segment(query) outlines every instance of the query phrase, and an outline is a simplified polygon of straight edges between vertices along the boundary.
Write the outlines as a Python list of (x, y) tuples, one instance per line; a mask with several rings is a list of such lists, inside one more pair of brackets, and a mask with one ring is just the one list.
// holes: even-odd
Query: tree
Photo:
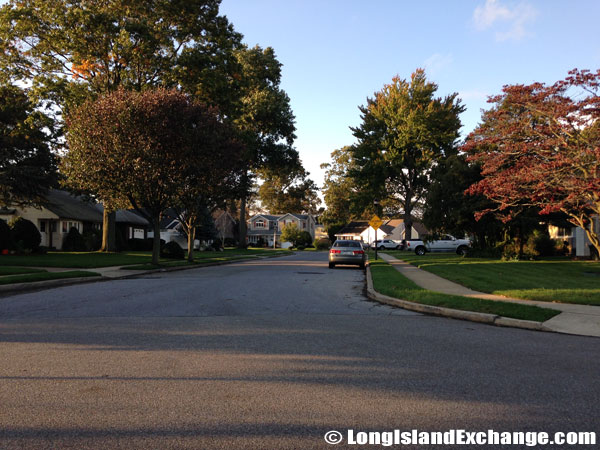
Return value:
[[(0, 78), (19, 81), (31, 84), (30, 96), (51, 106), (57, 111), (57, 118), (86, 99), (114, 91), (121, 87), (139, 91), (154, 86), (190, 88), (189, 93), (199, 96), (225, 99), (224, 88), (236, 83), (235, 70), (231, 65), (233, 50), (240, 47), (241, 35), (235, 32), (225, 17), (218, 14), (220, 0), (169, 1), (165, 0), (113, 0), (97, 1), (75, 0), (11, 0), (0, 9)], [(103, 250), (115, 251), (114, 210), (118, 205), (118, 199), (100, 198), (105, 204)]]
[(0, 87), (0, 205), (21, 205), (33, 203), (39, 203), (47, 189), (57, 181), (56, 160), (50, 150), (50, 136), (43, 129), (52, 129), (52, 121), (40, 111), (35, 110), (34, 106), (28, 99), (25, 91), (15, 86), (5, 85)]
[(293, 247), (297, 247), (302, 240), (303, 242), (303, 237), (302, 232), (299, 228), (296, 223), (289, 223), (283, 227), (281, 237), (281, 242), (288, 242), (292, 243)]
[(453, 155), (438, 162), (431, 173), (431, 182), (428, 188), (423, 211), (423, 223), (431, 232), (446, 233), (456, 236), (460, 236), (467, 233), (475, 237), (474, 246), (481, 249), (491, 247), (503, 239), (505, 224), (490, 214), (478, 220), (475, 219), (475, 213), (493, 205), (488, 199), (481, 195), (470, 195), (465, 192), (471, 185), (481, 180), (481, 167), (477, 164), (468, 162), (464, 154)]
[(424, 70), (418, 68), (408, 81), (396, 77), (372, 98), (367, 99), (367, 105), (360, 107), (362, 124), (352, 130), (359, 143), (351, 147), (351, 154), (356, 168), (349, 173), (359, 188), (356, 200), (363, 209), (377, 200), (385, 207), (391, 206), (403, 213), (409, 240), (414, 208), (423, 200), (429, 181), (429, 174), (436, 161), (455, 152), (460, 126), (459, 114), (464, 111), (456, 93), (442, 98), (433, 97), (439, 86), (427, 80)]
[(483, 179), (472, 186), (468, 192), (487, 196), (496, 206), (480, 211), (479, 216), (493, 210), (506, 218), (512, 217), (514, 209), (537, 208), (541, 215), (559, 211), (567, 215), (571, 224), (583, 228), (593, 246), (600, 252), (600, 238), (594, 227), (594, 215), (600, 215), (600, 100), (600, 69), (596, 72), (572, 70), (567, 78), (550, 85), (535, 83), (528, 85), (508, 85), (503, 88), (503, 94), (491, 97), (489, 102), (495, 105), (484, 113), (481, 125), (469, 135), (468, 139), (462, 149), (470, 155), (470, 159), (481, 164)]
[(246, 245), (246, 212), (247, 202), (251, 194), (253, 180), (261, 170), (280, 170), (284, 173), (296, 167), (299, 161), (298, 153), (292, 146), (295, 136), (294, 116), (291, 110), (289, 96), (280, 88), (281, 74), (281, 66), (272, 48), (263, 49), (257, 46), (253, 48), (243, 47), (235, 52), (236, 60), (240, 67), (239, 82), (238, 101), (232, 105), (228, 120), (233, 124), (238, 136), (245, 147), (244, 159), (245, 163), (245, 172), (242, 178), (243, 194), (240, 198), (240, 245)]
[(324, 184), (322, 190), (325, 203), (327, 208), (320, 219), (327, 229), (331, 226), (336, 228), (341, 225), (348, 223), (351, 218), (352, 195), (356, 192), (355, 184), (352, 178), (348, 176), (349, 171), (352, 165), (350, 147), (346, 146), (331, 153), (331, 163), (324, 163), (319, 167), (326, 170)]
[(214, 146), (219, 142), (218, 123), (214, 112), (200, 104), (192, 102), (185, 94), (170, 90), (158, 89), (141, 93), (121, 90), (85, 103), (68, 115), (67, 119), (69, 152), (63, 160), (62, 169), (74, 186), (95, 191), (103, 198), (113, 198), (126, 199), (151, 222), (154, 230), (153, 263), (158, 264), (160, 249), (160, 215), (168, 207), (175, 204), (184, 204), (183, 200), (190, 191), (201, 196), (206, 180), (199, 171), (201, 164), (211, 161), (214, 166), (202, 168), (210, 172), (215, 165), (228, 163), (219, 159), (221, 146)]
[(314, 182), (308, 178), (308, 174), (300, 163), (299, 166), (293, 169), (275, 170), (265, 170), (260, 174), (265, 179), (259, 188), (258, 193), (262, 206), (272, 214), (296, 213), (300, 214), (304, 213), (315, 214), (319, 205), (320, 201), (317, 194), (318, 188)]

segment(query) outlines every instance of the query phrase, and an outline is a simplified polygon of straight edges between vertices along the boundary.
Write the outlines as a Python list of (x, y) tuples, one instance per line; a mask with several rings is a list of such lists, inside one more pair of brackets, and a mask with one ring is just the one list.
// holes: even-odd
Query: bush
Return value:
[(30, 221), (21, 217), (18, 217), (12, 220), (10, 224), (14, 241), (21, 250), (28, 251), (37, 251), (41, 242), (41, 235), (36, 226)]
[(152, 251), (152, 240), (150, 239), (146, 239), (134, 238), (128, 240), (128, 245), (132, 251)]
[(314, 247), (318, 250), (328, 250), (331, 245), (331, 241), (327, 238), (320, 238), (322, 239), (315, 240), (314, 243)]
[(91, 230), (87, 230), (83, 232), (82, 236), (84, 243), (86, 251), (97, 251), (101, 248), (102, 242), (102, 236), (100, 230), (93, 229)]
[(12, 249), (13, 247), (12, 231), (8, 225), (4, 220), (0, 219), (0, 251), (5, 250)]
[(546, 231), (538, 231), (536, 230), (533, 235), (533, 245), (537, 255), (542, 257), (549, 256), (554, 256), (556, 253), (556, 242), (549, 235)]
[(71, 227), (68, 233), (64, 238), (62, 248), (63, 251), (68, 251), (81, 252), (86, 250), (85, 242), (82, 236), (79, 232), (75, 227)]
[(303, 246), (305, 247), (312, 246), (312, 237), (308, 231), (302, 231), (300, 235), (300, 241), (296, 244), (299, 246)]
[(225, 238), (224, 241), (224, 246), (227, 247), (233, 247), (237, 246), (237, 241), (233, 238)]
[(173, 259), (185, 259), (185, 252), (180, 246), (180, 245), (173, 241), (171, 241), (162, 246), (160, 256), (164, 258)]

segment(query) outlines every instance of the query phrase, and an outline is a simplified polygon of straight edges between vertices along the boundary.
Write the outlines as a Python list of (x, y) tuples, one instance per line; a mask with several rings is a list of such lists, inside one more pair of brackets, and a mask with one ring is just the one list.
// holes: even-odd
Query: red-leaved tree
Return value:
[[(469, 155), (471, 160), (481, 162), (483, 179), (469, 188), (467, 192), (475, 194), (483, 194), (498, 206), (493, 210), (507, 218), (518, 208), (534, 206), (540, 209), (540, 215), (560, 211), (565, 213), (572, 224), (583, 228), (593, 246), (600, 252), (600, 237), (593, 219), (600, 214), (600, 69), (596, 72), (575, 69), (570, 72), (568, 77), (551, 85), (536, 83), (529, 85), (509, 85), (504, 87), (502, 94), (490, 98), (488, 102), (495, 105), (484, 113), (482, 123), (470, 134), (462, 148)], [(478, 212), (478, 216), (488, 213), (490, 209)]]

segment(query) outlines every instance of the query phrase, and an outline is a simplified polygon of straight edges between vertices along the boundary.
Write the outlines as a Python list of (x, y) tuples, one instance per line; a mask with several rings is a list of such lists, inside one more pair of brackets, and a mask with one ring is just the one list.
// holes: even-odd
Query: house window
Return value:
[(303, 224), (303, 229), (307, 228), (306, 227), (306, 222), (301, 223)]
[(62, 224), (62, 231), (63, 233), (67, 233), (68, 231), (68, 223), (65, 221), (63, 221)]
[(557, 233), (557, 237), (560, 238), (567, 238), (572, 237), (571, 228), (565, 228), (559, 227)]
[(265, 228), (265, 221), (263, 220), (256, 220), (255, 223), (255, 228)]
[(46, 231), (46, 222), (44, 221), (40, 221), (40, 232), (45, 233)]

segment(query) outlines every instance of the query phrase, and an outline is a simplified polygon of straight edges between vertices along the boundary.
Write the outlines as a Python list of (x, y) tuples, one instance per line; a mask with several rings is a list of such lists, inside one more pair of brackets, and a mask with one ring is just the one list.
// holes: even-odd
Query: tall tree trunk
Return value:
[(524, 244), (523, 227), (521, 223), (518, 227), (519, 250), (519, 252), (518, 256), (519, 260), (523, 259), (524, 251)]
[(153, 226), (154, 234), (153, 243), (152, 260), (152, 264), (157, 265), (159, 264), (160, 250), (160, 213), (158, 213), (153, 215)]
[(194, 258), (193, 252), (194, 250), (194, 243), (195, 239), (196, 227), (192, 226), (190, 227), (189, 227), (187, 235), (188, 235), (188, 255), (187, 259), (189, 263), (193, 262)]
[(240, 210), (239, 233), (239, 242), (238, 246), (241, 248), (246, 248), (247, 245), (246, 240), (247, 231), (246, 216), (246, 197), (245, 195), (241, 199), (240, 206)]
[(102, 247), (100, 251), (105, 252), (116, 252), (116, 211), (109, 211), (105, 204), (104, 206), (103, 217)]
[(413, 222), (410, 208), (407, 212), (405, 208), (404, 220), (405, 232), (405, 240), (409, 241), (408, 240), (412, 239), (412, 228)]

